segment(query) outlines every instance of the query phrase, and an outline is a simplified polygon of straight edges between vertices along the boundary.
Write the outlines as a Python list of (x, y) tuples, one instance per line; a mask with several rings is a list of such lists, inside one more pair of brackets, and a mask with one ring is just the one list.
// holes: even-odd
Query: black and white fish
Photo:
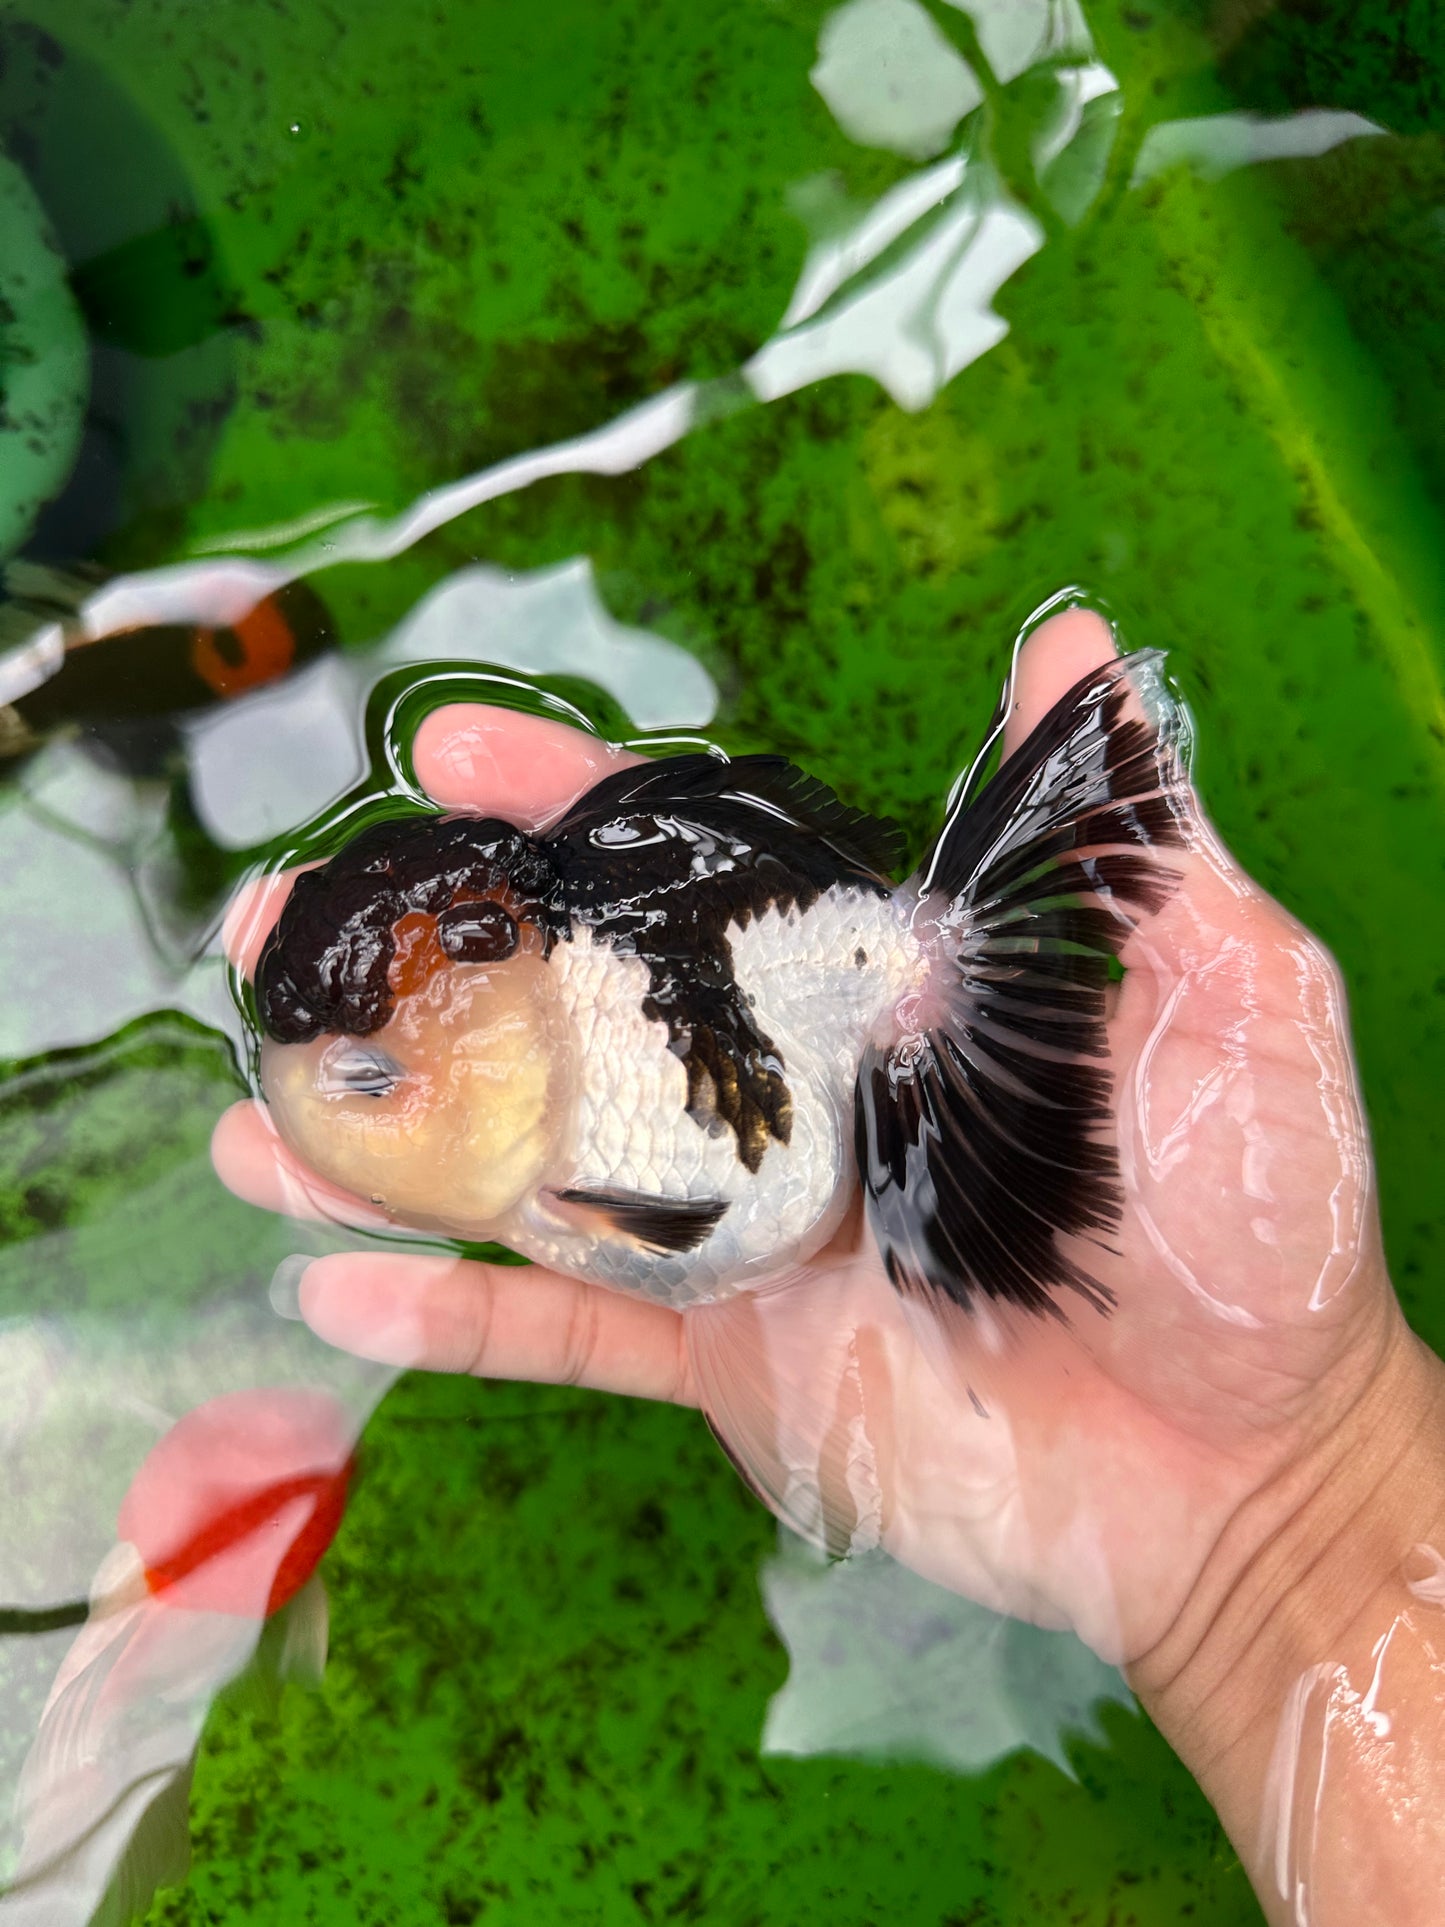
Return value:
[(154, 774), (176, 747), (175, 721), (273, 683), (337, 643), (330, 612), (308, 583), (298, 579), (260, 597), (227, 622), (151, 621), (94, 626), (86, 617), (85, 605), (107, 581), (106, 571), (86, 563), (65, 568), (14, 560), (0, 567), (0, 762), (31, 753), (58, 731), (70, 729), (137, 774)]
[(987, 782), (975, 763), (922, 870), (897, 885), (898, 836), (776, 756), (675, 755), (610, 773), (540, 836), (493, 818), (451, 814), (371, 826), (323, 866), (301, 874), (261, 957), (256, 982), (263, 1087), (282, 1135), (314, 1169), (410, 1223), (466, 1239), (492, 1239), (562, 1271), (682, 1308), (768, 1281), (818, 1250), (839, 1224), (859, 1177), (890, 1277), (901, 1291), (966, 1306), (985, 1299), (1046, 1312), (1068, 1291), (1101, 1306), (1109, 1296), (1066, 1248), (1068, 1234), (1107, 1235), (1121, 1209), (1104, 1026), (1111, 965), (1137, 920), (1163, 903), (1175, 878), (1163, 853), (1187, 840), (1187, 723), (1153, 654), (1137, 654), (1085, 675)]

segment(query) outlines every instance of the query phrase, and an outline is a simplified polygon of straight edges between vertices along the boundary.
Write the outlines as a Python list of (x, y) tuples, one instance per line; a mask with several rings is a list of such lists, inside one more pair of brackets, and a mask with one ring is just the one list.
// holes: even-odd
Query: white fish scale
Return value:
[[(553, 950), (551, 961), (563, 1007), (571, 1021), (576, 1059), (574, 1112), (544, 1191), (523, 1206), (509, 1236), (527, 1256), (678, 1307), (740, 1289), (817, 1248), (842, 1215), (851, 1175), (853, 1082), (864, 1042), (880, 1015), (919, 980), (924, 962), (899, 904), (858, 890), (834, 890), (805, 912), (775, 910), (728, 930), (736, 979), (760, 1027), (779, 1049), (793, 1104), (789, 1144), (770, 1143), (755, 1175), (741, 1161), (732, 1129), (707, 1129), (686, 1114), (687, 1070), (669, 1045), (667, 1026), (641, 1012), (651, 978), (642, 960), (618, 954), (584, 926)], [(663, 1255), (641, 1250), (628, 1238), (587, 1228), (547, 1206), (547, 1191), (574, 1187), (635, 1191), (667, 1197), (721, 1199), (730, 1206), (712, 1234), (695, 1251)]]
[(864, 1041), (882, 1013), (922, 982), (927, 960), (907, 921), (911, 903), (854, 889), (833, 889), (806, 911), (771, 909), (742, 928), (730, 926), (728, 933), (738, 985), (754, 997), (758, 1022), (780, 1045), (786, 1033), (796, 1052), (834, 1065), (849, 1090)]
[(637, 958), (620, 955), (582, 926), (570, 941), (554, 948), (553, 963), (563, 1004), (575, 1026), (578, 1071), (576, 1113), (564, 1148), (574, 1174), (566, 1182), (651, 1192), (674, 1197), (721, 1196), (737, 1162), (731, 1135), (712, 1137), (686, 1115), (687, 1079), (684, 1063), (670, 1048), (666, 1024), (643, 1015), (642, 1004), (651, 986), (647, 966)]

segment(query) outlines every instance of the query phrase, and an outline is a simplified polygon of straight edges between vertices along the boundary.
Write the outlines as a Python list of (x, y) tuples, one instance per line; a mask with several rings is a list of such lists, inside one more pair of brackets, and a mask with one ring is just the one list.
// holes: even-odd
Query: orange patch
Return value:
[(216, 630), (205, 628), (195, 630), (191, 645), (192, 668), (218, 696), (226, 698), (277, 679), (290, 670), (297, 654), (294, 632), (274, 598), (267, 597), (233, 625), (228, 633), (239, 647), (240, 661), (229, 661), (219, 645)]
[(388, 970), (388, 985), (396, 997), (406, 997), (421, 989), (436, 971), (445, 966), (448, 961), (438, 939), (436, 917), (420, 911), (406, 913), (392, 925), (395, 953)]
[[(152, 1596), (175, 1591), (186, 1606), (248, 1615), (256, 1610), (258, 1582), (271, 1573), (263, 1610), (265, 1618), (280, 1610), (309, 1579), (340, 1528), (355, 1462), (349, 1459), (342, 1468), (280, 1481), (245, 1498), (211, 1518), (164, 1561), (145, 1567), (145, 1583)], [(278, 1549), (274, 1533), (288, 1504), (297, 1499), (310, 1500), (311, 1509), (290, 1544)], [(208, 1573), (205, 1568), (249, 1541), (254, 1543), (254, 1557)]]

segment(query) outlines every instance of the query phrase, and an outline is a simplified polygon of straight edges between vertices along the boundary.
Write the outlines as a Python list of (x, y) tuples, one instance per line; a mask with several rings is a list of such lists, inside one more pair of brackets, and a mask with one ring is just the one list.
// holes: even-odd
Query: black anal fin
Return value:
[(570, 1188), (550, 1193), (557, 1201), (595, 1216), (610, 1229), (631, 1238), (644, 1247), (658, 1253), (683, 1253), (700, 1247), (728, 1210), (726, 1201), (712, 1199), (670, 1198), (655, 1194), (587, 1188)]
[(1115, 1146), (1105, 1015), (1111, 968), (1138, 919), (1159, 909), (1179, 878), (1158, 853), (1188, 842), (1187, 717), (1164, 683), (1155, 651), (1094, 670), (1070, 689), (979, 793), (959, 806), (917, 883), (946, 935), (932, 984), (945, 1012), (937, 1028), (870, 1051), (860, 1067), (855, 1110), (856, 1149), (871, 1219), (891, 1280), (903, 1292), (967, 1307), (980, 1297), (1059, 1317), (1060, 1288), (1105, 1311), (1113, 1295), (1060, 1247), (1063, 1236), (1085, 1234), (1102, 1243), (1119, 1225), (1124, 1201)]

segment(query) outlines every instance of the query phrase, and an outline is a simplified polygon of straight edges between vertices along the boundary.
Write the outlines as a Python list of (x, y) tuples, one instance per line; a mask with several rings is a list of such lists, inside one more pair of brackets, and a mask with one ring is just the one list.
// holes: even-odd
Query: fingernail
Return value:
[(500, 733), (499, 725), (479, 721), (450, 738), (445, 751), (437, 758), (444, 763), (452, 776), (469, 790), (496, 788), (499, 766), (493, 742)]
[(269, 1300), (274, 1311), (282, 1318), (300, 1322), (303, 1318), (300, 1296), (302, 1280), (313, 1261), (307, 1254), (293, 1254), (279, 1261), (274, 1271), (269, 1289)]

